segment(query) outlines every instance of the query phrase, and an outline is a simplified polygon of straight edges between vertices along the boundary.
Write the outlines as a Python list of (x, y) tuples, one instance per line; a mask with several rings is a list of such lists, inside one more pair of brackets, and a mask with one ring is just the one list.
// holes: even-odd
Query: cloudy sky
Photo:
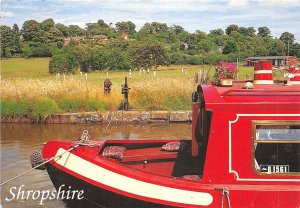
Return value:
[(76, 24), (84, 28), (86, 23), (90, 23), (95, 22), (99, 19), (103, 19), (107, 23), (115, 23), (121, 21), (131, 21), (136, 24), (138, 30), (141, 27), (147, 22), (157, 22), (166, 23), (170, 26), (174, 24), (184, 27), (187, 31), (192, 32), (199, 30), (209, 33), (210, 30), (220, 28), (225, 30), (228, 25), (235, 24), (239, 26), (248, 27), (252, 26), (256, 28), (266, 26), (270, 28), (272, 36), (279, 38), (282, 33), (288, 31), (295, 35), (297, 42), (300, 42), (300, 0), (0, 0), (1, 4), (1, 25), (6, 25), (11, 26), (16, 23), (21, 27), (24, 21), (32, 19), (36, 20), (40, 22), (48, 18), (53, 18), (56, 23), (62, 23), (66, 25)]

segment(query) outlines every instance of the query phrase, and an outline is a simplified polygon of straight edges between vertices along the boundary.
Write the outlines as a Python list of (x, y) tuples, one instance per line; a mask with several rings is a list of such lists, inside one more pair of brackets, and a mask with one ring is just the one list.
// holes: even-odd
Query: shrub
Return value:
[(31, 56), (36, 57), (50, 57), (51, 55), (50, 47), (48, 45), (44, 44), (40, 44), (31, 48), (32, 52)]

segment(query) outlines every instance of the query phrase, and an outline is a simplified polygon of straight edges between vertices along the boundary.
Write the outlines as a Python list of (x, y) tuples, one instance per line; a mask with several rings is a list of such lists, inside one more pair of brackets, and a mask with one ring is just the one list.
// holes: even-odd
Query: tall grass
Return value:
[[(94, 84), (85, 80), (72, 77), (63, 80), (35, 79), (30, 80), (17, 78), (1, 80), (1, 87), (0, 91), (1, 97), (1, 115), (29, 115), (38, 118), (44, 118), (52, 114), (71, 112), (80, 112), (97, 111), (114, 110), (118, 109), (122, 106), (123, 98), (120, 86), (114, 85), (110, 94), (106, 96), (103, 92), (103, 86), (98, 84)], [(137, 82), (131, 85), (131, 89), (129, 93), (129, 98), (130, 106), (135, 109), (158, 110), (173, 110), (190, 109), (191, 103), (190, 95), (194, 88), (191, 80), (186, 78), (176, 78), (178, 79), (165, 78), (157, 79), (153, 78), (142, 82)]]
[(114, 89), (110, 95), (104, 95), (103, 91), (103, 87), (80, 79), (71, 78), (64, 80), (60, 80), (36, 79), (32, 80), (22, 79), (9, 79), (1, 80), (1, 87), (0, 91), (1, 97), (1, 115), (31, 115), (35, 117), (47, 117), (48, 115), (67, 112), (103, 111), (117, 109), (123, 97), (117, 93), (117, 90), (121, 91), (121, 89)]
[(183, 78), (171, 79), (173, 78), (164, 78), (160, 79), (155, 79), (149, 80), (142, 82), (136, 83), (132, 85), (132, 90), (130, 96), (130, 100), (132, 108), (151, 110), (174, 110), (191, 109), (191, 94), (194, 89), (194, 85), (192, 80)]

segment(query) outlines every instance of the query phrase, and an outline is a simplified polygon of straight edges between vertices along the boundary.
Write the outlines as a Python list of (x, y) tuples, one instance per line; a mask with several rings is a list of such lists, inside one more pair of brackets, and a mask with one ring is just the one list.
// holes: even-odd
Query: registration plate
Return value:
[(288, 173), (289, 171), (289, 165), (260, 165), (260, 168), (261, 172), (272, 173)]

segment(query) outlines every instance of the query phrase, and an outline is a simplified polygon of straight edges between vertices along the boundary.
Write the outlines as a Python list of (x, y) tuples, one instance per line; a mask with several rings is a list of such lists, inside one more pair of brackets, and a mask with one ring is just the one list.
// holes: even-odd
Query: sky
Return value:
[(300, 43), (300, 0), (0, 0), (1, 4), (1, 25), (12, 26), (15, 22), (21, 28), (24, 21), (33, 19), (41, 23), (44, 19), (52, 18), (57, 23), (68, 25), (74, 24), (84, 28), (86, 23), (95, 23), (98, 19), (102, 19), (107, 23), (116, 23), (122, 21), (132, 21), (138, 30), (147, 22), (154, 22), (167, 23), (168, 26), (175, 25), (179, 25), (189, 32), (194, 32), (197, 30), (203, 31), (207, 33), (211, 30), (220, 28), (225, 30), (228, 25), (233, 24), (243, 27), (253, 27), (257, 30), (258, 27), (267, 26), (271, 31), (271, 36), (279, 38), (283, 32), (289, 32), (295, 35), (296, 42)]

